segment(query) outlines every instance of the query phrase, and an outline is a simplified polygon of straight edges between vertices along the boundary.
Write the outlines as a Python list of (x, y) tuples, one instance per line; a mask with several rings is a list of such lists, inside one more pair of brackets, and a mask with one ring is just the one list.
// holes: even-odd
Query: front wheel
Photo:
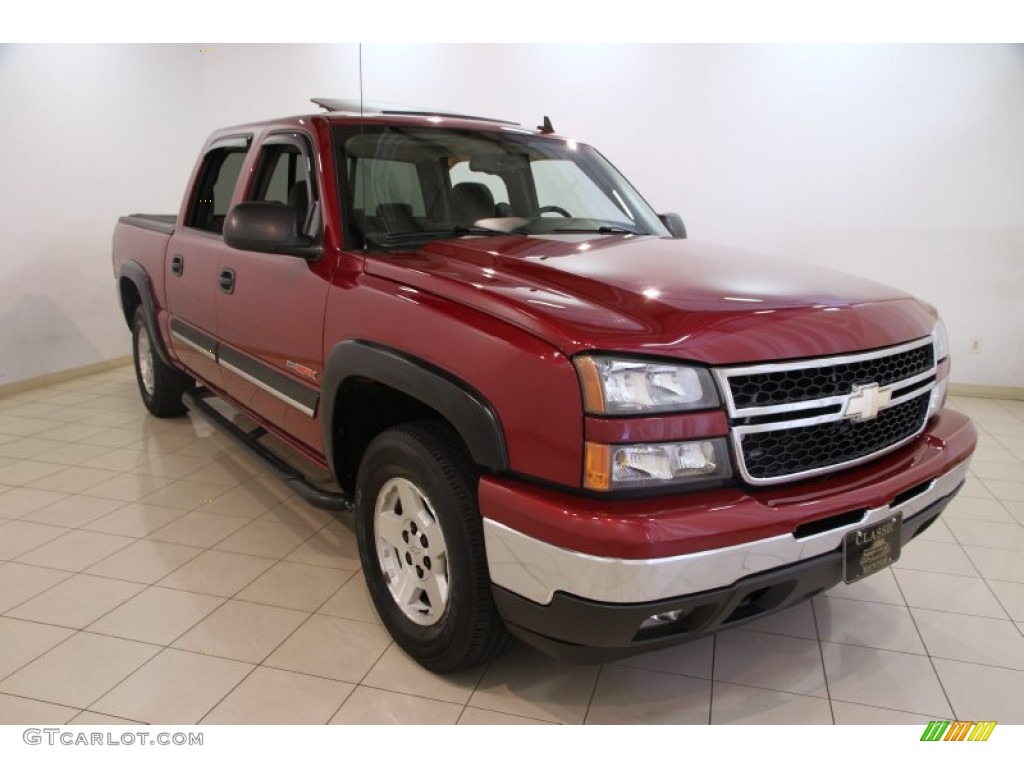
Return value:
[(511, 640), (494, 606), (475, 491), (476, 474), (458, 438), (441, 422), (419, 422), (384, 431), (371, 442), (362, 460), (357, 482), (356, 527), (365, 580), (379, 616), (398, 645), (424, 668), (443, 673), (459, 671), (491, 659), (506, 648)]
[(177, 416), (185, 413), (187, 409), (181, 401), (181, 395), (195, 385), (194, 380), (177, 370), (166, 365), (157, 354), (146, 323), (141, 306), (136, 311), (132, 323), (133, 339), (133, 355), (136, 377), (141, 397), (146, 407), (154, 416), (161, 417)]

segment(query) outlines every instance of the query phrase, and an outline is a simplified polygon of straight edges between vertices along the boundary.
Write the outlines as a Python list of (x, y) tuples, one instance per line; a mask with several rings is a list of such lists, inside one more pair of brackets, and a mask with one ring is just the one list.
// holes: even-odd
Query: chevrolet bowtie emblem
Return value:
[(872, 383), (867, 385), (855, 386), (844, 411), (844, 415), (856, 422), (866, 421), (876, 418), (880, 410), (890, 403), (892, 395), (892, 389), (881, 389), (877, 383)]

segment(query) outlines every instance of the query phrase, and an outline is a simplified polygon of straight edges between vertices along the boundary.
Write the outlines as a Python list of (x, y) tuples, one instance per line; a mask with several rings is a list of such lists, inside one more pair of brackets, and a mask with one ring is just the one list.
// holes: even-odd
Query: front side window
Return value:
[(599, 153), (587, 146), (564, 140), (518, 132), (387, 126), (336, 127), (335, 138), (346, 242), (351, 248), (384, 249), (451, 237), (494, 234), (564, 234), (592, 232), (670, 236), (656, 215), (634, 189)]
[(284, 145), (265, 147), (260, 159), (256, 176), (258, 180), (254, 193), (249, 199), (287, 204), (289, 195), (297, 185), (308, 184), (308, 165), (306, 159), (296, 147)]
[(261, 150), (247, 200), (276, 203), (294, 210), (296, 221), (296, 234), (312, 234), (316, 226), (316, 195), (310, 176), (310, 160), (298, 144), (284, 141), (276, 141), (272, 138)]

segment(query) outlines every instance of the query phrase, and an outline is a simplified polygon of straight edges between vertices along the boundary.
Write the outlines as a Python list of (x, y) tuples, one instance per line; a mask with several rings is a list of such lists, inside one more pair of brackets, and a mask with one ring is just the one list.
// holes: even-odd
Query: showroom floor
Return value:
[(0, 724), (25, 723), (585, 723), (924, 723), (934, 718), (1024, 722), (1024, 402), (960, 399), (954, 404), (975, 418), (982, 440), (966, 487), (941, 520), (905, 551), (897, 566), (856, 585), (843, 586), (787, 612), (683, 646), (604, 666), (572, 666), (522, 647), (482, 668), (447, 678), (427, 673), (408, 660), (377, 623), (362, 585), (353, 535), (344, 523), (304, 504), (205, 424), (185, 418), (161, 421), (148, 416), (139, 401), (130, 367), (0, 398)]

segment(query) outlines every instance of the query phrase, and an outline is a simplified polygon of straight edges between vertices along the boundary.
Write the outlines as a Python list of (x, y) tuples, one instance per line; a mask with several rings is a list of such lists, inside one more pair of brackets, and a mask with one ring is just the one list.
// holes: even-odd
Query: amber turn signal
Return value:
[(590, 413), (605, 413), (604, 391), (600, 375), (598, 371), (596, 362), (591, 357), (581, 356), (574, 360), (580, 378), (585, 412)]
[(590, 490), (605, 491), (609, 490), (611, 485), (610, 446), (586, 441), (585, 448), (584, 487)]

